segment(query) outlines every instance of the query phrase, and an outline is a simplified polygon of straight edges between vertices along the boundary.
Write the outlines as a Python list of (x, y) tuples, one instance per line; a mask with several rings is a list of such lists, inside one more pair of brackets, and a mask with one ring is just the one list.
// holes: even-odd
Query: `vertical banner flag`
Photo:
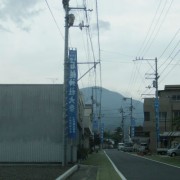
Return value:
[(68, 128), (68, 132), (69, 138), (74, 138), (76, 137), (77, 123), (77, 115), (78, 97), (78, 90), (77, 81), (78, 77), (77, 66), (77, 50), (75, 49), (69, 49), (69, 60), (68, 64), (69, 64), (68, 72), (67, 89), (67, 97), (66, 101), (67, 105), (67, 114)]
[(94, 131), (98, 130), (98, 120), (99, 119), (95, 118), (93, 120), (93, 129)]
[(157, 140), (158, 143), (160, 139), (159, 134), (159, 102), (158, 98), (155, 98), (154, 104), (155, 108), (155, 114), (156, 124), (156, 128), (157, 138), (156, 136)]
[(101, 135), (100, 137), (101, 139), (101, 145), (103, 143), (104, 139), (104, 123), (101, 123), (101, 133), (100, 131)]
[(136, 123), (135, 122), (135, 118), (132, 118), (131, 125), (131, 137), (134, 137), (135, 135), (135, 129)]

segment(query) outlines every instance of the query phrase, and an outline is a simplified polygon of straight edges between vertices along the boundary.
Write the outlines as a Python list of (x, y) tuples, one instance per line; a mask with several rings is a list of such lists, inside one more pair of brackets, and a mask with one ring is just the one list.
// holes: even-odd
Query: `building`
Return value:
[(24, 85), (18, 84), (1, 84), (0, 87), (0, 163), (12, 163), (63, 163), (64, 157), (64, 152), (66, 152), (66, 162), (77, 162), (77, 145), (82, 143), (82, 124), (84, 112), (84, 107), (81, 95), (78, 96), (78, 106), (77, 129), (76, 138), (72, 139), (66, 139), (66, 144), (64, 141), (64, 130), (63, 109), (63, 85), (53, 84), (28, 84)]
[(147, 143), (148, 145), (149, 141), (149, 132), (145, 132), (142, 126), (137, 126), (135, 127), (134, 128), (134, 137), (132, 139), (133, 142), (139, 144), (143, 143)]
[(84, 148), (88, 149), (91, 148), (91, 144), (90, 143), (92, 139), (93, 134), (92, 129), (92, 104), (85, 104), (84, 111), (84, 118), (83, 122), (84, 136), (84, 144), (83, 142)]
[[(159, 146), (162, 147), (167, 147), (171, 146), (173, 142), (179, 141), (180, 133), (178, 133), (180, 130), (176, 123), (175, 122), (176, 119), (180, 118), (180, 85), (166, 85), (164, 89), (165, 90), (162, 90), (158, 91), (159, 99), (159, 123), (160, 137), (160, 141)], [(144, 101), (144, 126), (143, 130), (149, 133), (150, 142), (149, 146), (151, 151), (156, 151), (157, 144), (156, 139), (156, 125), (155, 116), (154, 103), (155, 99), (153, 98), (145, 98)]]

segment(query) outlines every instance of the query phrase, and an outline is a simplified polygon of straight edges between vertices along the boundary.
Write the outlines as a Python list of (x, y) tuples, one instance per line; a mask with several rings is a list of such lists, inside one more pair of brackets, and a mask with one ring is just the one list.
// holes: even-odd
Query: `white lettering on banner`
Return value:
[(75, 111), (75, 105), (74, 104), (70, 104), (69, 106), (69, 110), (71, 113)]
[(76, 68), (76, 67), (75, 63), (71, 63), (70, 65), (70, 69), (75, 70)]
[(69, 96), (73, 96), (77, 93), (76, 92), (74, 88), (70, 88), (69, 92)]
[(77, 75), (75, 70), (70, 70), (70, 78), (74, 79), (78, 76)]
[(75, 103), (75, 99), (72, 95), (69, 100), (69, 104), (74, 104)]
[(77, 51), (75, 50), (69, 50), (69, 66), (68, 70), (69, 74), (68, 73), (67, 88), (67, 101), (68, 105), (67, 112), (68, 127), (69, 136), (70, 138), (74, 138), (76, 137), (77, 121), (77, 88), (78, 90), (77, 83), (77, 79), (78, 75), (77, 70)]
[(71, 86), (75, 86), (76, 84), (75, 80), (74, 79), (70, 79), (69, 82), (70, 87)]

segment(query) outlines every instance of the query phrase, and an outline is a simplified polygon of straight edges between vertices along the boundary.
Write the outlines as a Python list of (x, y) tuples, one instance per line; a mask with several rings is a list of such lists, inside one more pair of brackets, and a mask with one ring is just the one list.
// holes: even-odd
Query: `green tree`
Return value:
[(117, 127), (112, 135), (112, 139), (114, 140), (115, 144), (117, 144), (122, 141), (122, 128), (121, 127)]

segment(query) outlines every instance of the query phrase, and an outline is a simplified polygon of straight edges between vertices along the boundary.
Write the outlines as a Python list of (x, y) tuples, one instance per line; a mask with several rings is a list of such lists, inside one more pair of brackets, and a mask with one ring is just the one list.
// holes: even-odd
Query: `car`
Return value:
[(131, 143), (125, 143), (124, 146), (123, 151), (126, 152), (133, 152), (133, 144)]
[(148, 153), (149, 153), (149, 148), (147, 143), (140, 143), (140, 147), (139, 145), (137, 152), (144, 155)]
[(179, 144), (174, 147), (167, 150), (167, 155), (171, 156), (172, 157), (176, 156), (180, 156), (180, 144)]
[(122, 151), (124, 147), (124, 143), (118, 143), (118, 151), (121, 150)]

